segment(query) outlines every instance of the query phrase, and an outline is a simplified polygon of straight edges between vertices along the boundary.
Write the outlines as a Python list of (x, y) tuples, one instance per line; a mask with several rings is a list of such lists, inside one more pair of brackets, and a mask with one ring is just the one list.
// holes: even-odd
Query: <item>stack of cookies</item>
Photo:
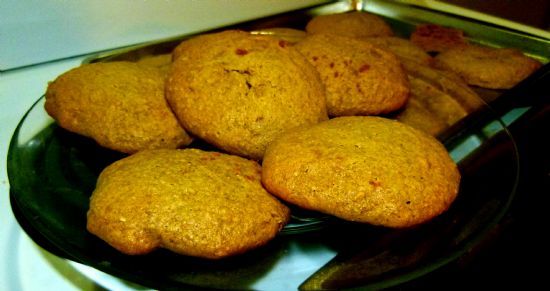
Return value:
[[(213, 259), (236, 255), (261, 246), (272, 240), (290, 219), (289, 204), (352, 221), (396, 228), (411, 227), (428, 221), (448, 209), (459, 191), (460, 173), (444, 147), (434, 136), (479, 106), (477, 97), (464, 81), (474, 84), (454, 62), (458, 51), (476, 59), (484, 54), (513, 55), (513, 60), (524, 59), (516, 52), (474, 48), (461, 45), (457, 51), (449, 49), (434, 58), (421, 46), (407, 39), (396, 37), (391, 28), (382, 18), (365, 11), (314, 17), (303, 31), (290, 28), (274, 28), (250, 32), (230, 30), (196, 36), (184, 41), (169, 55), (151, 56), (135, 62), (113, 62), (86, 64), (65, 73), (48, 85), (45, 108), (61, 127), (93, 139), (101, 146), (129, 154), (104, 169), (91, 196), (87, 225), (89, 231), (125, 254), (146, 254), (158, 248), (165, 248), (180, 254)], [(193, 139), (211, 144), (216, 151), (193, 148)], [(529, 66), (515, 71), (527, 72), (538, 67), (530, 60)]]

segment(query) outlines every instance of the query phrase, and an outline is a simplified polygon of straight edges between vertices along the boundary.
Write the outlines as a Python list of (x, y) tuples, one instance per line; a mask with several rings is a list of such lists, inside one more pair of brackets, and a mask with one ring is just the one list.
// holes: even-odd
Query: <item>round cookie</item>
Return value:
[(434, 138), (425, 133), (397, 121), (373, 116), (364, 117), (356, 116), (335, 118), (310, 127), (286, 133), (269, 146), (263, 161), (262, 182), (269, 192), (291, 203), (307, 209), (315, 210), (349, 220), (396, 228), (412, 226), (425, 222), (445, 211), (456, 197), (459, 187), (460, 175), (454, 163), (443, 146)]
[(402, 64), (409, 77), (411, 91), (411, 95), (414, 95), (416, 89), (422, 89), (420, 85), (415, 87), (412, 81), (415, 79), (419, 79), (429, 83), (429, 85), (434, 87), (438, 90), (443, 92), (449, 95), (458, 102), (463, 109), (468, 113), (475, 111), (485, 105), (484, 101), (477, 94), (459, 75), (451, 71), (437, 69), (429, 66), (425, 66), (407, 59), (401, 59)]
[(435, 57), (435, 66), (441, 69), (453, 71), (460, 75), (468, 84), (491, 89), (508, 89), (513, 87), (543, 65), (536, 60), (526, 56), (520, 51), (516, 49), (504, 48), (494, 48), (470, 45), (472, 46), (449, 49), (441, 53)]
[(141, 64), (139, 65), (149, 66), (160, 69), (165, 75), (169, 72), (172, 60), (172, 55), (168, 53), (164, 54), (152, 55), (143, 57), (136, 61), (136, 63)]
[(448, 126), (445, 122), (436, 116), (429, 110), (425, 106), (421, 101), (417, 99), (416, 95), (413, 93), (410, 98), (405, 107), (395, 118), (397, 120), (410, 126), (423, 131), (433, 136), (437, 136), (437, 135), (445, 130)]
[(402, 107), (407, 101), (409, 94), (409, 86), (407, 76), (398, 58), (393, 54), (377, 47), (366, 41), (341, 36), (321, 34), (314, 34), (297, 43), (295, 47), (312, 63), (319, 73), (327, 91), (327, 104), (329, 116), (360, 115), (374, 115), (392, 112)]
[(158, 69), (140, 65), (130, 62), (111, 62), (86, 64), (66, 72), (49, 84), (46, 93), (45, 108), (49, 115), (55, 119), (60, 126), (68, 130), (91, 138), (104, 147), (127, 153), (133, 153), (143, 149), (164, 148), (175, 148), (189, 144), (192, 140), (183, 129), (169, 107), (164, 96), (164, 74)]
[(343, 36), (363, 38), (361, 37), (382, 36), (389, 36), (393, 35), (391, 27), (380, 17), (372, 13), (355, 11), (354, 12), (320, 15), (313, 18), (307, 23), (306, 28), (307, 33), (315, 34), (320, 33)]
[(240, 30), (225, 30), (217, 33), (209, 33), (197, 35), (183, 41), (172, 51), (172, 60), (176, 60), (179, 56), (184, 55), (187, 57), (192, 59), (196, 57), (204, 56), (210, 53), (212, 57), (224, 50), (227, 45), (241, 39), (249, 37), (250, 33)]
[(416, 26), (415, 30), (410, 34), (410, 41), (417, 45), (427, 52), (437, 53), (445, 51), (452, 48), (465, 47), (469, 45), (469, 43), (462, 30), (450, 27), (446, 27), (434, 24), (423, 24)]
[[(411, 126), (429, 133), (434, 136), (440, 133), (445, 129), (456, 123), (468, 114), (464, 107), (459, 103), (451, 93), (441, 89), (427, 80), (409, 75), (409, 79), (411, 86), (411, 96), (405, 108), (397, 115), (396, 119)], [(444, 124), (443, 128), (438, 127), (440, 123)]]
[(289, 209), (267, 192), (261, 185), (261, 168), (256, 162), (235, 156), (213, 152), (208, 152), (195, 149), (169, 150), (162, 149), (144, 151), (115, 162), (104, 169), (100, 175), (95, 189), (91, 197), (89, 210), (87, 214), (87, 229), (123, 253), (134, 255), (148, 253), (158, 248), (164, 248), (180, 254), (213, 259), (236, 255), (263, 245), (273, 238), (289, 220)]
[(426, 52), (420, 47), (413, 43), (407, 39), (391, 36), (382, 36), (380, 37), (372, 37), (364, 38), (364, 40), (383, 49), (387, 50), (393, 53), (401, 59), (403, 58), (412, 61), (420, 63), (428, 66), (432, 64), (433, 58)]
[(261, 159), (268, 144), (284, 131), (297, 126), (314, 124), (327, 119), (325, 90), (316, 71), (300, 53), (284, 41), (269, 36), (253, 35), (247, 33), (237, 37), (231, 36), (231, 40), (221, 44), (218, 39), (212, 43), (200, 42), (204, 53), (182, 54), (174, 61), (167, 83), (167, 99), (178, 118), (188, 131), (227, 152), (257, 160)]

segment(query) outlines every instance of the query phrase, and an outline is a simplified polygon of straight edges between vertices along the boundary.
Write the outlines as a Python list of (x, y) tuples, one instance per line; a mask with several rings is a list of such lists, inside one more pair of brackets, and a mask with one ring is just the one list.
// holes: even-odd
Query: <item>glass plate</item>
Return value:
[[(276, 239), (264, 247), (241, 256), (217, 261), (211, 261), (187, 257), (162, 250), (143, 256), (129, 256), (121, 254), (96, 237), (87, 232), (85, 228), (89, 197), (94, 188), (97, 176), (103, 168), (124, 155), (99, 147), (94, 141), (69, 132), (57, 126), (44, 110), (43, 96), (30, 109), (18, 125), (10, 144), (7, 163), (12, 203), (17, 219), (36, 242), (57, 254), (135, 283), (158, 289), (193, 286), (244, 289), (269, 286), (276, 288), (295, 288), (315, 273), (306, 283), (305, 287), (391, 286), (417, 277), (444, 265), (464, 253), (481, 239), (485, 233), (499, 221), (514, 195), (518, 176), (518, 157), (513, 140), (501, 123), (486, 110), (481, 114), (475, 114), (455, 126), (459, 128), (445, 143), (453, 158), (458, 163), (463, 177), (459, 196), (449, 211), (424, 225), (407, 230), (394, 230), (346, 222), (307, 212), (298, 212), (293, 221)], [(333, 260), (322, 268), (334, 256)]]

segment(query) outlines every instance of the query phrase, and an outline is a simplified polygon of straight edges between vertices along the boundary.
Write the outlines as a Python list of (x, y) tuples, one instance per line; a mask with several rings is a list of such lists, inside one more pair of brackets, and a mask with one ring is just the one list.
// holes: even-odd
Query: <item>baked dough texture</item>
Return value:
[(422, 130), (434, 136), (438, 135), (446, 129), (465, 117), (468, 113), (454, 97), (453, 95), (440, 89), (436, 86), (426, 80), (409, 75), (411, 87), (411, 96), (403, 111), (397, 115), (397, 120)]
[(355, 11), (353, 12), (332, 14), (320, 15), (316, 16), (309, 21), (306, 26), (306, 32), (312, 34), (316, 34), (320, 33), (327, 34), (360, 38), (364, 37), (379, 36), (390, 36), (394, 34), (390, 26), (380, 17), (372, 13)]
[(424, 100), (419, 99), (417, 95), (413, 93), (410, 98), (405, 107), (396, 117), (395, 119), (406, 124), (423, 131), (435, 137), (449, 127), (445, 122), (436, 116), (430, 108), (426, 108), (426, 104), (423, 102)]
[(381, 49), (366, 41), (341, 36), (322, 34), (314, 34), (297, 43), (295, 47), (312, 63), (319, 73), (327, 92), (327, 107), (330, 116), (361, 115), (377, 115), (392, 112), (402, 107), (406, 102), (409, 96), (409, 86), (407, 76), (398, 58), (392, 53)]
[(203, 57), (210, 52), (213, 56), (218, 54), (226, 48), (226, 46), (231, 44), (244, 38), (249, 38), (250, 33), (240, 30), (224, 30), (224, 31), (213, 33), (207, 33), (194, 36), (183, 41), (172, 51), (172, 60), (176, 60), (179, 56), (184, 55), (188, 58), (192, 59), (198, 57)]
[(172, 150), (161, 149), (143, 151), (118, 161), (107, 167), (100, 175), (90, 201), (90, 206), (87, 216), (87, 229), (123, 253), (133, 255), (146, 254), (158, 248), (165, 248), (180, 254), (212, 259), (217, 259), (242, 253), (260, 246), (273, 239), (289, 220), (289, 209), (266, 191), (261, 184), (261, 169), (258, 163), (236, 156), (194, 149)]
[(513, 87), (543, 65), (540, 62), (525, 55), (521, 51), (511, 48), (495, 48), (471, 45), (470, 46), (450, 49), (441, 53), (435, 57), (435, 66), (439, 68), (452, 71), (460, 75), (468, 84), (491, 89), (508, 89)]
[(267, 190), (286, 201), (304, 208), (318, 211), (329, 214), (348, 220), (398, 228), (413, 226), (427, 221), (447, 210), (458, 193), (460, 178), (459, 171), (444, 147), (433, 137), (400, 122), (380, 117), (368, 116), (356, 116), (335, 118), (310, 127), (286, 133), (269, 146), (263, 161), (262, 181)]
[(159, 69), (140, 65), (130, 62), (108, 62), (100, 63), (86, 64), (71, 70), (61, 75), (47, 86), (45, 108), (48, 114), (55, 119), (60, 126), (70, 131), (92, 138), (100, 145), (104, 147), (126, 153), (133, 153), (143, 149), (164, 148), (176, 148), (187, 145), (192, 141), (191, 137), (187, 134), (170, 109), (164, 95), (164, 75)]
[(136, 61), (137, 64), (154, 67), (160, 69), (164, 74), (165, 75), (169, 72), (172, 61), (172, 54), (168, 53), (164, 53), (166, 54), (161, 54), (145, 56)]
[[(283, 132), (297, 126), (314, 124), (327, 119), (326, 98), (325, 91), (317, 72), (299, 52), (283, 40), (269, 36), (257, 35), (235, 31), (228, 31), (196, 40), (189, 44), (180, 46), (181, 55), (176, 57), (167, 81), (167, 98), (172, 108), (184, 127), (193, 134), (227, 152), (258, 160), (262, 159), (266, 146)], [(200, 45), (201, 50), (196, 49), (193, 44)]]
[(425, 51), (423, 49), (407, 39), (402, 38), (393, 36), (382, 36), (378, 37), (372, 37), (364, 38), (364, 40), (369, 42), (379, 47), (379, 48), (387, 50), (393, 53), (401, 59), (405, 59), (409, 61), (416, 62), (425, 65), (430, 66), (433, 62), (433, 58)]
[(436, 53), (442, 52), (451, 49), (461, 47), (465, 47), (469, 45), (469, 43), (462, 30), (450, 27), (446, 27), (434, 24), (422, 24), (417, 26), (410, 36), (410, 40), (427, 52)]

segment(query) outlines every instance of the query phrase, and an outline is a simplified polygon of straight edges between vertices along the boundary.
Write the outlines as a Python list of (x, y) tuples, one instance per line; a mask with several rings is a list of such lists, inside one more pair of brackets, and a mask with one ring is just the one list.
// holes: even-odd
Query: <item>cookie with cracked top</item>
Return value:
[(409, 86), (407, 76), (398, 58), (392, 53), (382, 49), (366, 41), (348, 37), (322, 34), (313, 34), (298, 42), (295, 46), (311, 63), (319, 73), (327, 91), (327, 108), (330, 116), (361, 115), (377, 115), (391, 112), (403, 107), (409, 96)]
[(292, 131), (283, 135), (268, 147), (262, 165), (262, 182), (269, 192), (286, 201), (304, 208), (330, 214), (347, 220), (397, 228), (408, 227), (423, 223), (446, 211), (454, 200), (458, 192), (460, 180), (460, 174), (455, 164), (444, 147), (434, 137), (395, 120), (372, 116), (337, 117), (310, 127)]
[(143, 151), (115, 162), (102, 171), (90, 200), (89, 210), (87, 214), (87, 229), (94, 234), (124, 254), (137, 255), (149, 253), (159, 248), (164, 248), (180, 254), (211, 259), (218, 259), (239, 254), (261, 246), (272, 240), (289, 220), (289, 209), (264, 189), (261, 184), (261, 169), (259, 163), (239, 157), (215, 152), (208, 152), (196, 149), (164, 150)]
[(311, 19), (306, 26), (306, 32), (312, 34), (327, 34), (360, 38), (364, 37), (383, 36), (392, 36), (393, 32), (390, 26), (379, 16), (375, 14), (363, 11), (353, 11), (353, 12), (319, 15)]
[(145, 66), (130, 62), (87, 63), (62, 74), (49, 84), (45, 96), (45, 109), (49, 115), (55, 119), (60, 126), (70, 131), (92, 138), (100, 145), (107, 148), (126, 153), (134, 153), (140, 150), (158, 148), (176, 148), (188, 145), (193, 140), (182, 127), (169, 107), (164, 95), (164, 74), (157, 68)]
[(227, 152), (260, 161), (268, 144), (284, 131), (298, 126), (315, 124), (328, 118), (327, 114), (325, 90), (315, 69), (299, 52), (285, 41), (271, 36), (255, 35), (240, 31), (225, 31), (188, 40), (180, 45), (180, 54), (175, 59), (167, 80), (167, 99), (179, 120), (189, 132)]
[(540, 62), (525, 55), (521, 51), (511, 48), (496, 48), (471, 45), (469, 46), (450, 49), (441, 53), (435, 57), (435, 65), (436, 67), (454, 72), (461, 76), (468, 84), (491, 89), (507, 89), (511, 88), (527, 77), (543, 65)]

